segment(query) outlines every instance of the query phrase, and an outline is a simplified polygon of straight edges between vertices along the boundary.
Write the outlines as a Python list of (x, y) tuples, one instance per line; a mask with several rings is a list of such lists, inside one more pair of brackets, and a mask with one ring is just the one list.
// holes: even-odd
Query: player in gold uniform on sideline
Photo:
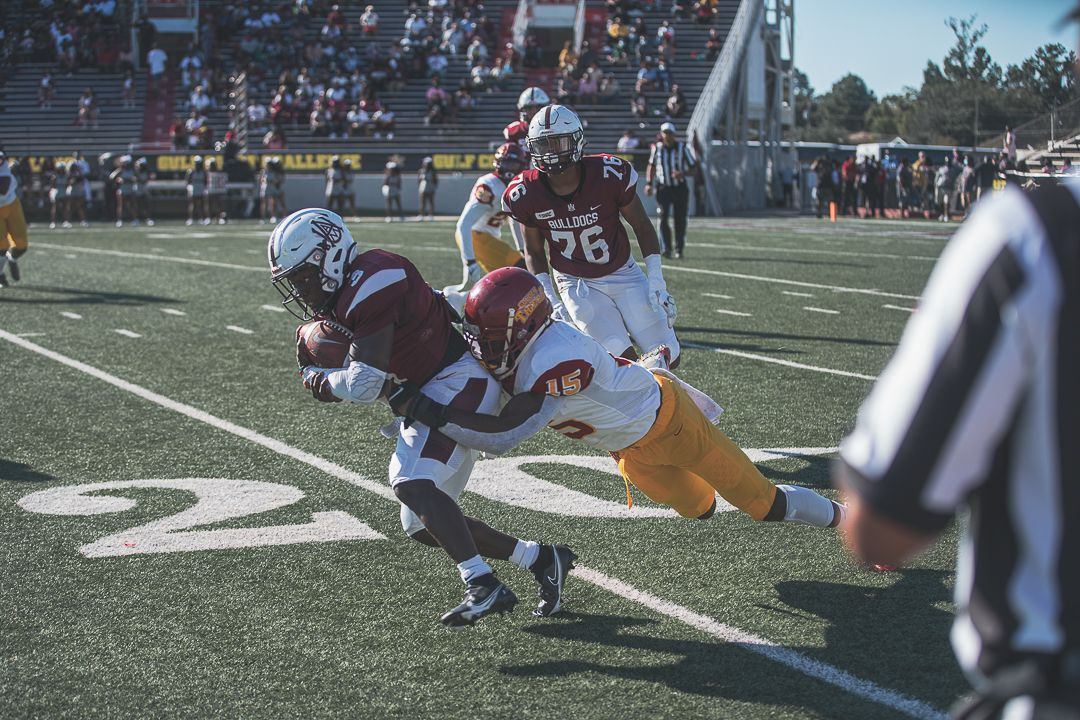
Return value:
[(16, 261), (25, 253), (28, 247), (28, 230), (21, 204), (17, 194), (18, 185), (4, 151), (0, 151), (0, 289), (9, 286), (7, 270), (13, 281), (19, 281), (21, 276), (20, 270)]

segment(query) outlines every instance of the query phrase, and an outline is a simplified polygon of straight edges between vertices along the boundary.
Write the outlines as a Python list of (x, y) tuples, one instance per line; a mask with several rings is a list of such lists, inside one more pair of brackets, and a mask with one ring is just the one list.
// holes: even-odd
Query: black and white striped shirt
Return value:
[(956, 578), (957, 616), (951, 638), (960, 664), (972, 677), (988, 676), (1024, 655), (1080, 652), (1080, 480), (1080, 204), (1080, 185), (1045, 187), (1027, 195), (1012, 187), (980, 204), (943, 253), (895, 355), (860, 410), (856, 428), (841, 446), (840, 481), (876, 512), (907, 527), (929, 533), (940, 531), (959, 508), (967, 509)]
[[(668, 148), (663, 142), (657, 142), (652, 145), (650, 154), (649, 163), (654, 169), (654, 179), (658, 186), (675, 186), (685, 184), (687, 172), (695, 167), (696, 160), (692, 152), (685, 142), (680, 141)], [(677, 180), (674, 176), (675, 170), (684, 173)]]

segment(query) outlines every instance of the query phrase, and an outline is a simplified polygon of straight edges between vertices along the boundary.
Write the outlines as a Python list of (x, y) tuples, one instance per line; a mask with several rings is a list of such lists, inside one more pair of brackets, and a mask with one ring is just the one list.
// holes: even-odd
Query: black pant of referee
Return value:
[[(661, 185), (657, 190), (656, 195), (660, 216), (660, 233), (664, 256), (668, 258), (672, 257), (673, 248), (676, 257), (682, 257), (684, 250), (689, 203), (689, 189), (685, 181), (680, 183), (671, 185)], [(673, 245), (669, 219), (674, 213), (674, 230), (675, 236)]]

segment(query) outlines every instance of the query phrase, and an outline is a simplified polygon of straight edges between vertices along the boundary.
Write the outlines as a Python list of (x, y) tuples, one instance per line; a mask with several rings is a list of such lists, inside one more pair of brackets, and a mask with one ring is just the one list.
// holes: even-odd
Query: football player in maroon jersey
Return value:
[[(582, 155), (585, 142), (580, 120), (569, 108), (551, 104), (536, 114), (530, 123), (528, 140), (534, 167), (519, 174), (503, 194), (504, 210), (524, 228), (527, 267), (542, 283), (560, 320), (568, 317), (612, 354), (633, 360), (663, 345), (669, 347), (672, 367), (678, 364), (680, 347), (673, 328), (677, 308), (662, 275), (659, 238), (636, 192), (638, 174), (631, 164), (613, 155)], [(632, 257), (628, 235), (621, 219), (625, 219), (633, 228), (647, 271), (643, 273)], [(548, 266), (548, 255), (565, 308), (555, 292)]]
[(517, 106), (519, 116), (517, 120), (507, 125), (503, 131), (504, 141), (518, 144), (527, 155), (528, 151), (526, 143), (530, 121), (537, 112), (551, 102), (549, 95), (542, 88), (531, 86), (523, 90), (518, 99)]
[[(328, 318), (352, 333), (347, 366), (339, 368), (301, 367), (305, 385), (319, 401), (371, 404), (394, 393), (421, 387), (425, 395), (448, 405), (487, 413), (498, 410), (500, 386), (470, 353), (464, 339), (452, 325), (453, 310), (424, 280), (413, 264), (404, 257), (378, 249), (361, 252), (339, 215), (322, 209), (304, 209), (285, 218), (270, 235), (268, 253), (272, 282), (285, 299), (285, 306), (303, 319)], [(540, 586), (541, 601), (533, 614), (550, 615), (560, 608), (563, 582), (572, 564), (573, 554), (565, 545), (544, 545), (511, 537), (463, 514), (457, 504), (476, 459), (476, 453), (422, 423), (403, 423), (389, 469), (391, 486), (401, 503), (401, 523), (407, 535), (424, 544), (441, 547), (453, 558), (467, 587), (465, 601), (442, 616), (441, 622), (449, 626), (469, 625), (489, 613), (509, 611), (518, 602), (513, 592), (497, 579), (482, 555), (511, 562), (532, 572)]]

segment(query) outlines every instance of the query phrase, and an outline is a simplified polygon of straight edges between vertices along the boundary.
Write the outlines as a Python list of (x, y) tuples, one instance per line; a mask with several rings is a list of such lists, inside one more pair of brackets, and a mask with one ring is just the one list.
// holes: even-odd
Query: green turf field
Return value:
[[(902, 572), (880, 574), (861, 569), (845, 554), (836, 533), (801, 526), (756, 524), (733, 511), (704, 522), (677, 519), (639, 494), (631, 511), (611, 461), (546, 430), (506, 458), (481, 461), (463, 501), (466, 511), (519, 536), (571, 543), (584, 566), (568, 582), (566, 612), (554, 619), (532, 618), (534, 580), (509, 564), (495, 568), (524, 601), (512, 615), (490, 618), (467, 631), (446, 631), (435, 620), (461, 599), (462, 585), (446, 555), (404, 539), (385, 474), (393, 443), (377, 434), (389, 411), (316, 403), (300, 385), (293, 357), (294, 318), (281, 312), (265, 266), (266, 227), (244, 224), (196, 229), (167, 224), (142, 229), (32, 230), (21, 283), (0, 292), (0, 717), (279, 717), (856, 718), (931, 717), (941, 713), (965, 687), (948, 646), (955, 535)], [(686, 348), (680, 374), (727, 408), (720, 425), (775, 480), (829, 490), (830, 458), (893, 349), (949, 232), (937, 225), (883, 221), (824, 224), (807, 219), (730, 219), (692, 223), (687, 259), (665, 266)], [(450, 222), (393, 224), (351, 223), (356, 242), (407, 254), (436, 288), (459, 280), (460, 268)]]

